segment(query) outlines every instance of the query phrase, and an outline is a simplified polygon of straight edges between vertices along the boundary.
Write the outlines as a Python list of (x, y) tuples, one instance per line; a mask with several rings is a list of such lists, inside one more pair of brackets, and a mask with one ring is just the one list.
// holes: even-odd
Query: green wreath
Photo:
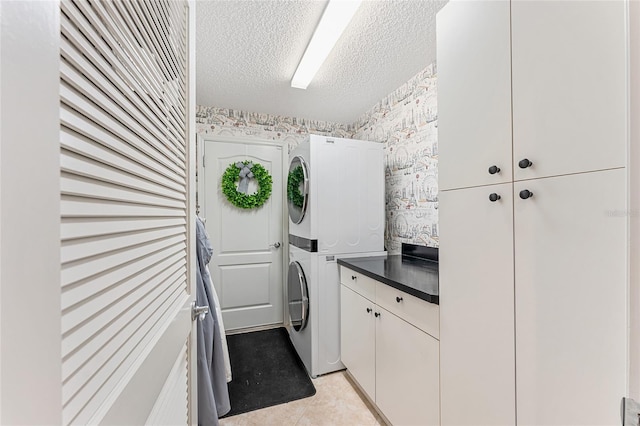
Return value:
[[(253, 194), (245, 194), (238, 191), (236, 183), (240, 178), (240, 169), (233, 162), (225, 171), (222, 177), (221, 188), (228, 201), (235, 206), (244, 209), (249, 209), (261, 207), (268, 199), (272, 192), (272, 177), (264, 167), (259, 164), (253, 164), (251, 170), (253, 177), (257, 182), (258, 188), (257, 192)], [(241, 162), (246, 165), (250, 163), (249, 161)]]
[(297, 166), (288, 174), (287, 191), (287, 196), (290, 201), (296, 206), (302, 209), (304, 202), (304, 195), (300, 191), (300, 184), (303, 182), (304, 178), (303, 168), (301, 166)]

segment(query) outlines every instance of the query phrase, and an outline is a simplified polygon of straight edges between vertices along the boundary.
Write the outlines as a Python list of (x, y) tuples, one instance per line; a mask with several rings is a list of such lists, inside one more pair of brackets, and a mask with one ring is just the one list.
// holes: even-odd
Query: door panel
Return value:
[[(440, 192), (440, 257), (439, 261), (440, 305), (440, 345), (442, 425), (515, 425), (514, 303), (513, 258), (513, 226), (512, 183), (482, 187)], [(491, 203), (489, 196), (494, 193), (502, 197)]]
[(189, 338), (178, 354), (176, 361), (162, 389), (150, 414), (145, 423), (149, 425), (168, 426), (187, 424), (189, 419), (188, 406), (185, 401), (181, 396), (188, 392), (189, 381), (188, 377), (190, 341)]
[[(203, 141), (203, 167), (199, 171), (203, 184), (199, 196), (214, 251), (210, 266), (214, 285), (219, 296), (226, 330), (231, 330), (283, 322), (283, 187), (283, 151), (280, 145), (244, 141), (208, 140)], [(253, 209), (242, 209), (233, 205), (227, 200), (220, 187), (222, 175), (230, 164), (247, 160), (261, 164), (271, 175), (273, 180), (271, 196), (262, 207)], [(252, 179), (247, 190), (252, 194), (258, 188)]]
[[(625, 165), (626, 159), (627, 103), (627, 68), (626, 1), (513, 1), (512, 6), (513, 105), (514, 156), (514, 178), (518, 180), (621, 167)], [(523, 170), (516, 164), (525, 157), (534, 163)]]
[[(188, 423), (188, 406), (187, 401), (184, 397), (187, 391), (188, 381), (188, 361), (187, 357), (190, 344), (190, 337), (183, 327), (183, 322), (191, 322), (191, 310), (190, 306), (177, 313), (175, 321), (167, 328), (158, 341), (151, 345), (151, 349), (135, 371), (126, 388), (122, 391), (104, 414), (99, 413), (101, 425), (121, 425), (144, 424), (147, 420), (151, 420), (150, 425), (165, 424), (171, 424), (175, 425)], [(88, 424), (95, 424), (92, 420)], [(173, 418), (173, 423), (168, 422)], [(169, 408), (173, 409), (169, 414)]]
[(195, 109), (194, 84), (194, 10), (187, 1), (127, 2), (61, 0), (60, 5), (60, 231), (62, 356), (62, 424), (144, 424), (161, 401), (175, 401), (175, 422), (197, 424), (192, 390), (195, 340), (191, 338), (195, 330), (190, 311), (195, 292), (194, 224), (195, 140), (191, 117)]
[[(626, 204), (625, 169), (618, 169), (520, 182), (514, 185), (515, 231), (516, 320), (517, 398), (518, 425), (615, 424), (619, 422), (619, 403), (626, 390), (626, 234)], [(533, 197), (523, 200), (518, 197), (519, 192), (526, 189), (534, 193)]]
[(375, 324), (373, 316), (374, 304), (342, 284), (341, 287), (341, 360), (371, 399), (375, 401), (376, 396), (375, 367)]
[(220, 282), (222, 305), (222, 309), (247, 306), (253, 306), (268, 305), (270, 302), (270, 264), (267, 263), (263, 264), (248, 264), (220, 266)]
[(380, 307), (376, 307), (376, 311), (380, 316), (374, 319), (376, 330), (375, 344), (376, 348), (376, 404), (393, 425), (416, 425), (439, 426), (439, 348), (438, 341), (415, 327)]
[[(439, 149), (439, 186), (440, 190), (508, 182), (512, 179), (511, 160), (511, 73), (510, 50), (510, 1), (451, 1), (437, 14), (438, 117)], [(499, 173), (491, 174), (487, 170), (494, 165), (501, 169)]]

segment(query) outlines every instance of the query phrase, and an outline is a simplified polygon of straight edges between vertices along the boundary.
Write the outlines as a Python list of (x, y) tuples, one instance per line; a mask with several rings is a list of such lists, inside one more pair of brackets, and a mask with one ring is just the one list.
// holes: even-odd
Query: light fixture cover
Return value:
[(301, 60), (291, 81), (291, 87), (303, 89), (306, 89), (313, 78), (329, 54), (356, 12), (360, 5), (362, 0), (329, 0), (327, 5)]

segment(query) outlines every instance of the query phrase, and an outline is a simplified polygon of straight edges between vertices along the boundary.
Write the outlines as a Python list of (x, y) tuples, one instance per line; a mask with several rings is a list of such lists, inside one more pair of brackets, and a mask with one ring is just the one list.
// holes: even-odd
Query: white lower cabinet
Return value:
[(378, 306), (379, 317), (375, 318), (376, 334), (376, 404), (389, 420), (395, 425), (439, 425), (439, 344), (436, 339)]
[[(352, 376), (384, 415), (394, 425), (440, 425), (439, 402), (439, 341), (422, 329), (426, 328), (438, 330), (437, 316), (439, 307), (375, 281), (375, 290), (372, 294), (369, 287), (358, 284), (358, 277), (362, 283), (368, 278), (342, 267), (341, 272), (341, 347), (342, 361)], [(426, 322), (419, 328), (407, 321), (404, 315), (413, 316), (421, 305), (424, 314), (422, 318), (435, 318), (435, 324)], [(398, 308), (393, 313), (381, 307), (392, 293)], [(372, 301), (360, 293), (386, 299)]]
[[(440, 290), (441, 418), (443, 426), (615, 425), (619, 422), (619, 401), (626, 393), (626, 246), (627, 236), (624, 168), (503, 184), (443, 191), (440, 195), (440, 246), (439, 279)], [(492, 203), (490, 194), (497, 194), (501, 197)]]
[(341, 359), (352, 375), (358, 382), (364, 391), (374, 400), (376, 395), (375, 378), (375, 353), (376, 349), (374, 311), (375, 306), (372, 302), (343, 285), (341, 285)]
[[(440, 248), (439, 271), (440, 295), (441, 415), (442, 426), (508, 426), (516, 424), (515, 336), (513, 244), (513, 183), (439, 192), (439, 211), (448, 213), (440, 215)], [(491, 193), (501, 197), (493, 202), (489, 198)]]

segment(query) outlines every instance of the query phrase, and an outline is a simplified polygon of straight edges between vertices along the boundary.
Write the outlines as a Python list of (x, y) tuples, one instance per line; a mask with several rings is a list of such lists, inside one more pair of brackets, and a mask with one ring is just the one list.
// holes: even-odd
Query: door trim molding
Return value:
[(0, 138), (0, 271), (0, 339), (2, 347), (0, 364), (0, 424), (62, 424), (61, 314), (60, 209), (60, 1), (42, 2), (0, 2), (0, 39), (3, 59), (0, 63), (1, 85)]

